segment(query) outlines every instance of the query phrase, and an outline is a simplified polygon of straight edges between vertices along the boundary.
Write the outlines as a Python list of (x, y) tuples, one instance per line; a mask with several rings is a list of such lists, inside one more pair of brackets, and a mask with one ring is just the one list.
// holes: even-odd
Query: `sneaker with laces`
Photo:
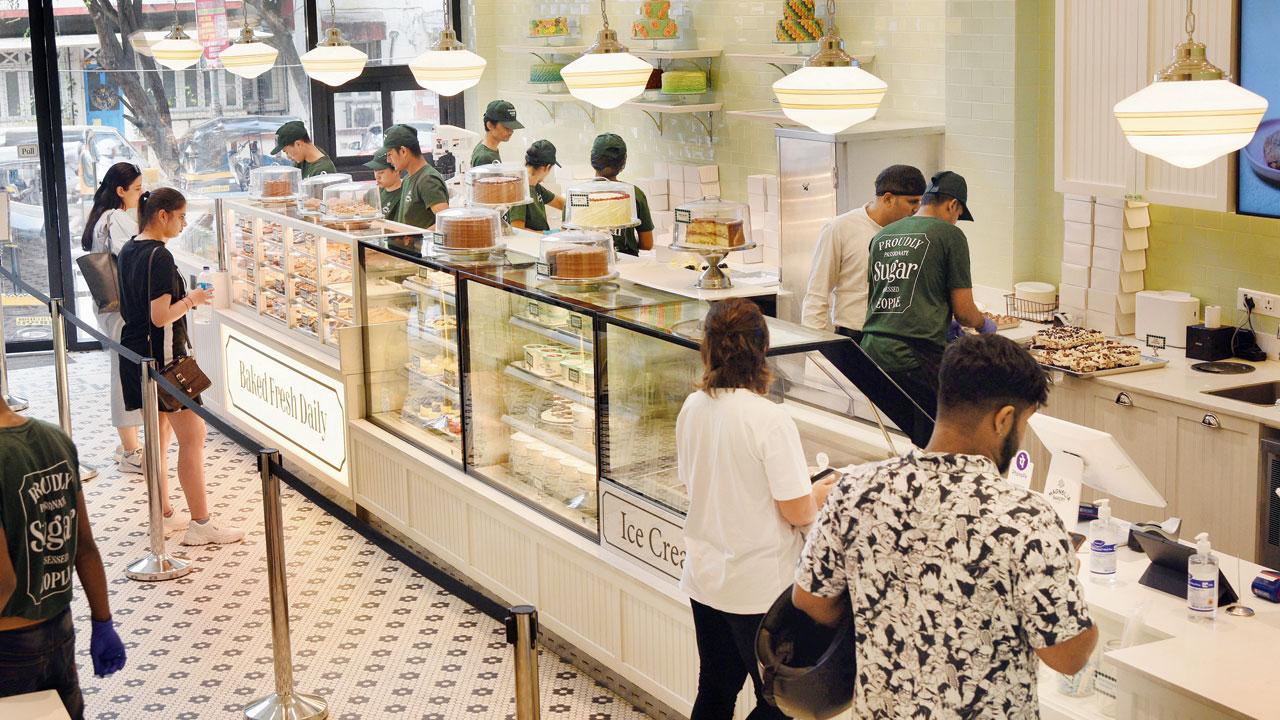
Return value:
[(181, 545), (195, 546), (213, 544), (229, 544), (239, 542), (244, 538), (244, 531), (236, 528), (224, 527), (219, 525), (211, 519), (202, 524), (194, 522), (190, 523), (181, 541)]
[(114, 458), (121, 471), (131, 473), (141, 474), (143, 471), (143, 449), (140, 447), (132, 451), (125, 451), (122, 447), (118, 446), (114, 454)]
[(163, 518), (163, 523), (164, 533), (166, 537), (170, 536), (178, 531), (186, 529), (189, 525), (190, 517), (185, 511), (181, 512), (175, 510), (172, 515)]

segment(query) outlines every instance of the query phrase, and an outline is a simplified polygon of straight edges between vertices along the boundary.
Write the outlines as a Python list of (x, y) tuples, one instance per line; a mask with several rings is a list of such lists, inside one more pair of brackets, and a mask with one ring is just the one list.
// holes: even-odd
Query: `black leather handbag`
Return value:
[(119, 312), (120, 308), (119, 277), (117, 259), (113, 253), (108, 251), (85, 254), (75, 260), (85, 280), (98, 313)]

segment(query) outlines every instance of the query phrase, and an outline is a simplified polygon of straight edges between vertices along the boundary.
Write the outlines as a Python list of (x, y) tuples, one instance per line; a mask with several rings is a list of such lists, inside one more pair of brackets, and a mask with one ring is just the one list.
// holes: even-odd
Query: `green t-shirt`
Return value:
[(637, 216), (641, 224), (637, 227), (613, 231), (614, 246), (617, 252), (633, 255), (638, 255), (640, 249), (639, 232), (650, 232), (654, 230), (654, 226), (645, 194), (639, 187), (634, 186)]
[(524, 221), (526, 229), (540, 232), (550, 230), (545, 205), (555, 199), (556, 194), (542, 185), (541, 183), (530, 188), (531, 203), (510, 207), (508, 219), (513, 223), (518, 220)]
[(382, 216), (387, 219), (395, 219), (397, 213), (399, 208), (403, 189), (403, 182), (402, 187), (394, 190), (379, 189)]
[(471, 158), (471, 166), (474, 168), (483, 165), (500, 162), (500, 154), (498, 150), (491, 149), (482, 143), (477, 144), (473, 151)]
[(18, 617), (35, 621), (51, 619), (70, 605), (72, 592), (78, 527), (78, 498), (81, 487), (77, 450), (70, 439), (55, 426), (36, 420), (29, 420), (20, 426), (0, 430), (0, 519), (17, 583), (15, 591), (0, 612), (1, 617)]
[(316, 176), (336, 172), (336, 168), (332, 160), (327, 155), (314, 162), (308, 162), (304, 161), (295, 165), (300, 169), (302, 178), (305, 179)]
[(969, 251), (966, 238), (962, 230), (938, 218), (913, 216), (889, 225), (876, 234), (869, 244), (868, 273), (869, 288), (868, 309), (861, 346), (884, 370), (899, 371), (915, 369), (919, 364), (909, 344), (900, 338), (936, 346), (939, 353), (945, 348), (947, 332), (952, 314), (950, 295), (952, 290), (972, 287)]
[(430, 209), (434, 205), (450, 202), (443, 176), (429, 164), (404, 180), (402, 185), (400, 203), (395, 221), (425, 229), (435, 225), (435, 213)]

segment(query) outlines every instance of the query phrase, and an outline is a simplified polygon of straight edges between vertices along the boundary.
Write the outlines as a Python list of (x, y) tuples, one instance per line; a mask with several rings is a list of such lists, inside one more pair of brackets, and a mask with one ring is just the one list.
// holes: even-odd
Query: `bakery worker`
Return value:
[(278, 155), (282, 150), (300, 171), (303, 179), (319, 175), (336, 172), (335, 164), (322, 150), (313, 143), (302, 121), (295, 120), (284, 123), (276, 130), (276, 146), (270, 155)]
[(402, 184), (401, 174), (387, 161), (387, 149), (381, 148), (374, 156), (372, 160), (363, 165), (373, 171), (375, 181), (379, 189), (380, 202), (382, 215), (386, 219), (394, 219), (399, 207)]
[(536, 141), (526, 152), (525, 162), (532, 201), (528, 204), (515, 206), (510, 209), (508, 217), (512, 226), (540, 232), (544, 232), (550, 230), (545, 207), (549, 205), (558, 210), (563, 210), (565, 202), (563, 197), (556, 194), (541, 184), (551, 173), (553, 167), (560, 167), (556, 157), (556, 148), (550, 141), (544, 139)]
[[(868, 263), (869, 297), (861, 347), (929, 418), (936, 417), (939, 369), (953, 315), (963, 326), (978, 328), (983, 334), (996, 332), (995, 323), (977, 309), (973, 297), (969, 250), (965, 233), (955, 225), (960, 220), (973, 220), (967, 205), (967, 183), (960, 174), (945, 170), (934, 175), (922, 198), (919, 214), (894, 222), (877, 233), (870, 241)], [(934, 424), (918, 418), (903, 429), (918, 447), (926, 447)], [(892, 418), (909, 417), (913, 414), (905, 398), (902, 407), (880, 407)]]
[(517, 119), (516, 109), (513, 104), (504, 100), (494, 100), (487, 105), (483, 118), (485, 132), (481, 142), (474, 148), (471, 158), (471, 168), (500, 161), (499, 145), (510, 140), (515, 130), (525, 128)]
[[(638, 255), (640, 250), (650, 250), (653, 246), (653, 234), (654, 226), (645, 194), (639, 187), (634, 187), (634, 195), (636, 206), (636, 213), (641, 225), (635, 228), (627, 228), (613, 231), (615, 251), (632, 255)], [(604, 133), (595, 138), (591, 152), (590, 161), (598, 177), (613, 181), (626, 166), (627, 156), (627, 147), (622, 138), (613, 133)]]
[(435, 224), (436, 214), (449, 207), (449, 198), (444, 178), (426, 160), (422, 154), (416, 130), (406, 125), (394, 125), (384, 134), (384, 146), (387, 161), (397, 173), (405, 174), (399, 204), (394, 217), (394, 221), (430, 230)]
[(802, 324), (813, 329), (838, 332), (859, 341), (867, 309), (868, 282), (867, 273), (868, 246), (871, 240), (883, 227), (916, 213), (927, 184), (920, 170), (910, 165), (893, 165), (880, 172), (875, 181), (875, 197), (871, 202), (836, 217), (822, 227), (814, 253), (807, 289), (802, 306)]

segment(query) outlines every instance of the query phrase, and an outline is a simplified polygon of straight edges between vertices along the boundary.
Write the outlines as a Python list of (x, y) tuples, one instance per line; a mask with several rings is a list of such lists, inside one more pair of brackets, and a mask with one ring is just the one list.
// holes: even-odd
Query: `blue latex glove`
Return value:
[(114, 629), (112, 621), (108, 619), (103, 621), (92, 620), (92, 630), (90, 646), (90, 652), (94, 668), (94, 672), (97, 677), (106, 677), (120, 670), (124, 667), (126, 659), (125, 647)]
[(959, 321), (953, 319), (950, 324), (947, 334), (946, 339), (948, 343), (953, 342), (963, 336), (963, 329)]
[(997, 332), (997, 325), (995, 321), (990, 318), (985, 318), (982, 326), (979, 330), (979, 334), (993, 334)]

